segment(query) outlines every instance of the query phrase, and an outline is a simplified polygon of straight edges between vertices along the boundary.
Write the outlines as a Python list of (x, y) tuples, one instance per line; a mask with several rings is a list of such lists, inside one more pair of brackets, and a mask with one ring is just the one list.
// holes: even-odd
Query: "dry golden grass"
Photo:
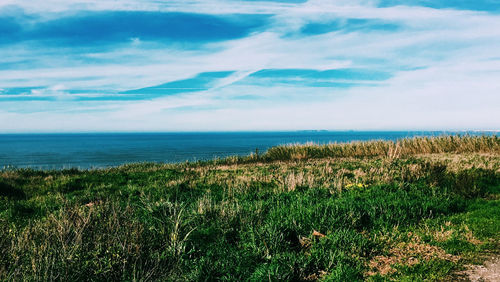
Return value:
[(366, 157), (383, 156), (392, 159), (414, 155), (423, 154), (448, 153), (454, 153), (458, 154), (467, 153), (487, 153), (500, 154), (500, 138), (495, 135), (492, 136), (452, 136), (430, 137), (419, 137), (403, 139), (396, 141), (373, 141), (365, 142), (335, 143), (323, 145), (310, 144), (297, 144), (274, 147), (268, 150), (261, 158), (265, 160), (301, 160), (313, 158), (317, 158)]

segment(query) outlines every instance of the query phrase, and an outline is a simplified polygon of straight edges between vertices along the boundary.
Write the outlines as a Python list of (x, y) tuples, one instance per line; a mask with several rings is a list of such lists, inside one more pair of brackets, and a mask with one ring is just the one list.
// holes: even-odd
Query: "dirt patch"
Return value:
[(500, 281), (500, 256), (498, 256), (486, 261), (484, 265), (477, 265), (469, 266), (467, 270), (462, 273), (461, 272), (461, 276), (466, 279), (475, 282), (495, 282)]

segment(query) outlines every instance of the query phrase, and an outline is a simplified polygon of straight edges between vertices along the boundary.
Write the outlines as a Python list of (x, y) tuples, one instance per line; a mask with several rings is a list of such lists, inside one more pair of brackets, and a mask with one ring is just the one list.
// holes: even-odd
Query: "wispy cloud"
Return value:
[(500, 104), (498, 76), (500, 72), (500, 29), (500, 10), (494, 0), (466, 1), (381, 1), (369, 0), (347, 1), (312, 0), (306, 1), (195, 0), (191, 1), (112, 1), (48, 0), (41, 4), (15, 0), (4, 0), (0, 6), (0, 121), (0, 131), (208, 130), (333, 129), (478, 129), (500, 128)]

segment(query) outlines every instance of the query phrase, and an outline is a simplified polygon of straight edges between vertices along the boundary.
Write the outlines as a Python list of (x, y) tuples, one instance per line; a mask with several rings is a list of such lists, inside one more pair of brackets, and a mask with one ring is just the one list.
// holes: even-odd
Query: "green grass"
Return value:
[(172, 164), (135, 164), (100, 170), (39, 171), (28, 169), (5, 169), (0, 173), (0, 280), (264, 280), (363, 280), (384, 281), (390, 279), (407, 281), (448, 279), (466, 263), (480, 263), (483, 254), (497, 251), (500, 240), (500, 155), (498, 137), (465, 137), (412, 138), (396, 142), (369, 142), (365, 143), (276, 147), (259, 156), (237, 157), (207, 162)]

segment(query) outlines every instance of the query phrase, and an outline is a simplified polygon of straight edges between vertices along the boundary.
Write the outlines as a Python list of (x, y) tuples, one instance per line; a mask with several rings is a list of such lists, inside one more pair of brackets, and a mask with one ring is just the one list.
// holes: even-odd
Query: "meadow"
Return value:
[(377, 141), (322, 145), (300, 144), (274, 147), (261, 154), (206, 161), (171, 164), (140, 163), (105, 169), (85, 170), (39, 170), (6, 168), (0, 171), (0, 280), (64, 280), (107, 281), (111, 280), (254, 281), (315, 281), (454, 280), (464, 265), (480, 263), (500, 250), (500, 138), (496, 136), (444, 136), (428, 138), (422, 137), (393, 141)]

